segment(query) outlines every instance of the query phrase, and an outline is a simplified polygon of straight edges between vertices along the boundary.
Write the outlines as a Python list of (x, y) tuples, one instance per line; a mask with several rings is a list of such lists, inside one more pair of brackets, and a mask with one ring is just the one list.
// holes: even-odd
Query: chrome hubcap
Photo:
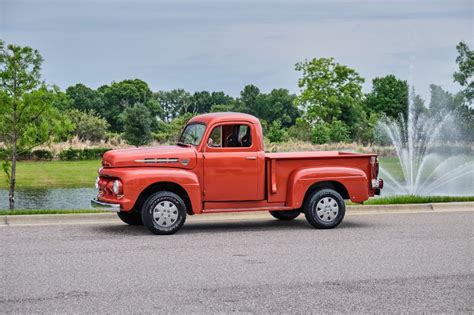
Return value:
[(325, 197), (320, 200), (319, 201), (316, 206), (316, 214), (322, 221), (327, 222), (331, 222), (337, 217), (339, 210), (338, 204), (334, 198), (330, 197)]
[(176, 205), (172, 202), (168, 201), (162, 201), (157, 204), (153, 210), (153, 219), (156, 225), (163, 227), (169, 227), (176, 223), (178, 216), (178, 209)]

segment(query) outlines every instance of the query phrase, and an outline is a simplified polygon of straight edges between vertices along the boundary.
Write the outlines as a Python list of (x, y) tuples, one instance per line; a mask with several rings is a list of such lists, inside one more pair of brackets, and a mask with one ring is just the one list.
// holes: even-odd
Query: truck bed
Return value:
[[(321, 180), (334, 181), (340, 181), (346, 183), (354, 193), (347, 196), (354, 202), (359, 202), (367, 199), (372, 193), (369, 186), (371, 178), (371, 170), (370, 159), (377, 154), (361, 154), (345, 152), (331, 151), (309, 151), (307, 152), (297, 152), (265, 153), (267, 180), (266, 185), (268, 202), (288, 202), (292, 193), (287, 189), (292, 187), (292, 178), (298, 170), (307, 169), (315, 169), (310, 178), (307, 178), (308, 182)], [(360, 172), (355, 176), (354, 172)]]

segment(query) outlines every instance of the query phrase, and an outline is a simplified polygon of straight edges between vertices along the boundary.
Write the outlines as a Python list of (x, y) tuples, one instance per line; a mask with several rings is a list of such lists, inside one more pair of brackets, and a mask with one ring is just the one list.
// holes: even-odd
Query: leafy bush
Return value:
[(288, 134), (285, 128), (282, 128), (282, 126), (280, 120), (277, 120), (273, 121), (269, 129), (267, 136), (270, 142), (272, 143), (276, 143), (283, 142), (288, 140)]
[(327, 123), (322, 122), (317, 124), (316, 124), (312, 130), (311, 137), (312, 142), (315, 144), (321, 144), (328, 143), (330, 140), (330, 129)]
[(332, 142), (349, 142), (350, 140), (349, 133), (349, 129), (345, 123), (341, 121), (337, 120), (333, 120), (331, 124), (329, 126), (329, 137)]
[(312, 129), (310, 124), (306, 121), (301, 118), (297, 118), (296, 121), (295, 125), (291, 126), (288, 130), (288, 134), (291, 139), (309, 142), (312, 140)]
[(92, 110), (86, 111), (82, 111), (75, 109), (71, 109), (68, 114), (75, 127), (73, 133), (73, 135), (78, 137), (81, 140), (88, 140), (93, 142), (97, 142), (106, 139), (107, 131), (109, 127), (109, 123), (103, 118), (102, 118)]
[(61, 151), (59, 154), (60, 161), (61, 160), (71, 161), (76, 160), (89, 160), (100, 159), (106, 151), (111, 150), (108, 148), (103, 148), (81, 149), (77, 149), (69, 148), (69, 149)]
[(81, 150), (70, 148), (69, 149), (61, 151), (59, 154), (60, 161), (61, 160), (65, 160), (70, 161), (75, 160), (79, 160)]
[(48, 150), (40, 149), (36, 150), (35, 150), (31, 153), (31, 157), (36, 160), (52, 160), (53, 158), (54, 157), (52, 152)]

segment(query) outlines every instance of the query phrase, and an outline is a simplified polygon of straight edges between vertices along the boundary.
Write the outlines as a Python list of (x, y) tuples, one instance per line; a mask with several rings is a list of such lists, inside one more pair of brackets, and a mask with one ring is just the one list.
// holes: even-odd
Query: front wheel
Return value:
[(329, 229), (334, 228), (340, 224), (344, 217), (345, 213), (345, 204), (343, 199), (339, 193), (331, 189), (321, 189), (313, 192), (306, 201), (304, 205), (304, 211), (307, 221), (314, 227), (321, 229)]
[(290, 210), (288, 211), (269, 211), (272, 216), (277, 219), (287, 221), (292, 220), (299, 216), (301, 212), (300, 210)]
[(142, 220), (145, 226), (154, 234), (163, 235), (172, 234), (178, 231), (184, 224), (186, 217), (186, 206), (182, 198), (173, 192), (165, 191), (161, 191), (150, 195), (144, 204), (142, 210)]
[(135, 211), (131, 210), (133, 211), (122, 212), (122, 211), (117, 213), (118, 217), (125, 223), (129, 225), (143, 225), (143, 224), (140, 212)]

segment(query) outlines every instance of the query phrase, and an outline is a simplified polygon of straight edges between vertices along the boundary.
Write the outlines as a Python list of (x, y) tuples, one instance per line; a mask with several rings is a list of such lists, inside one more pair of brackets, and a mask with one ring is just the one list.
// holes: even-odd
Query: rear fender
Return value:
[(300, 208), (303, 204), (305, 195), (310, 187), (320, 182), (331, 181), (339, 183), (345, 187), (349, 195), (351, 201), (356, 202), (361, 202), (368, 199), (368, 181), (366, 173), (360, 169), (347, 167), (318, 167), (316, 168), (310, 168), (298, 169), (292, 172), (289, 178), (287, 196), (287, 206), (295, 208)]

